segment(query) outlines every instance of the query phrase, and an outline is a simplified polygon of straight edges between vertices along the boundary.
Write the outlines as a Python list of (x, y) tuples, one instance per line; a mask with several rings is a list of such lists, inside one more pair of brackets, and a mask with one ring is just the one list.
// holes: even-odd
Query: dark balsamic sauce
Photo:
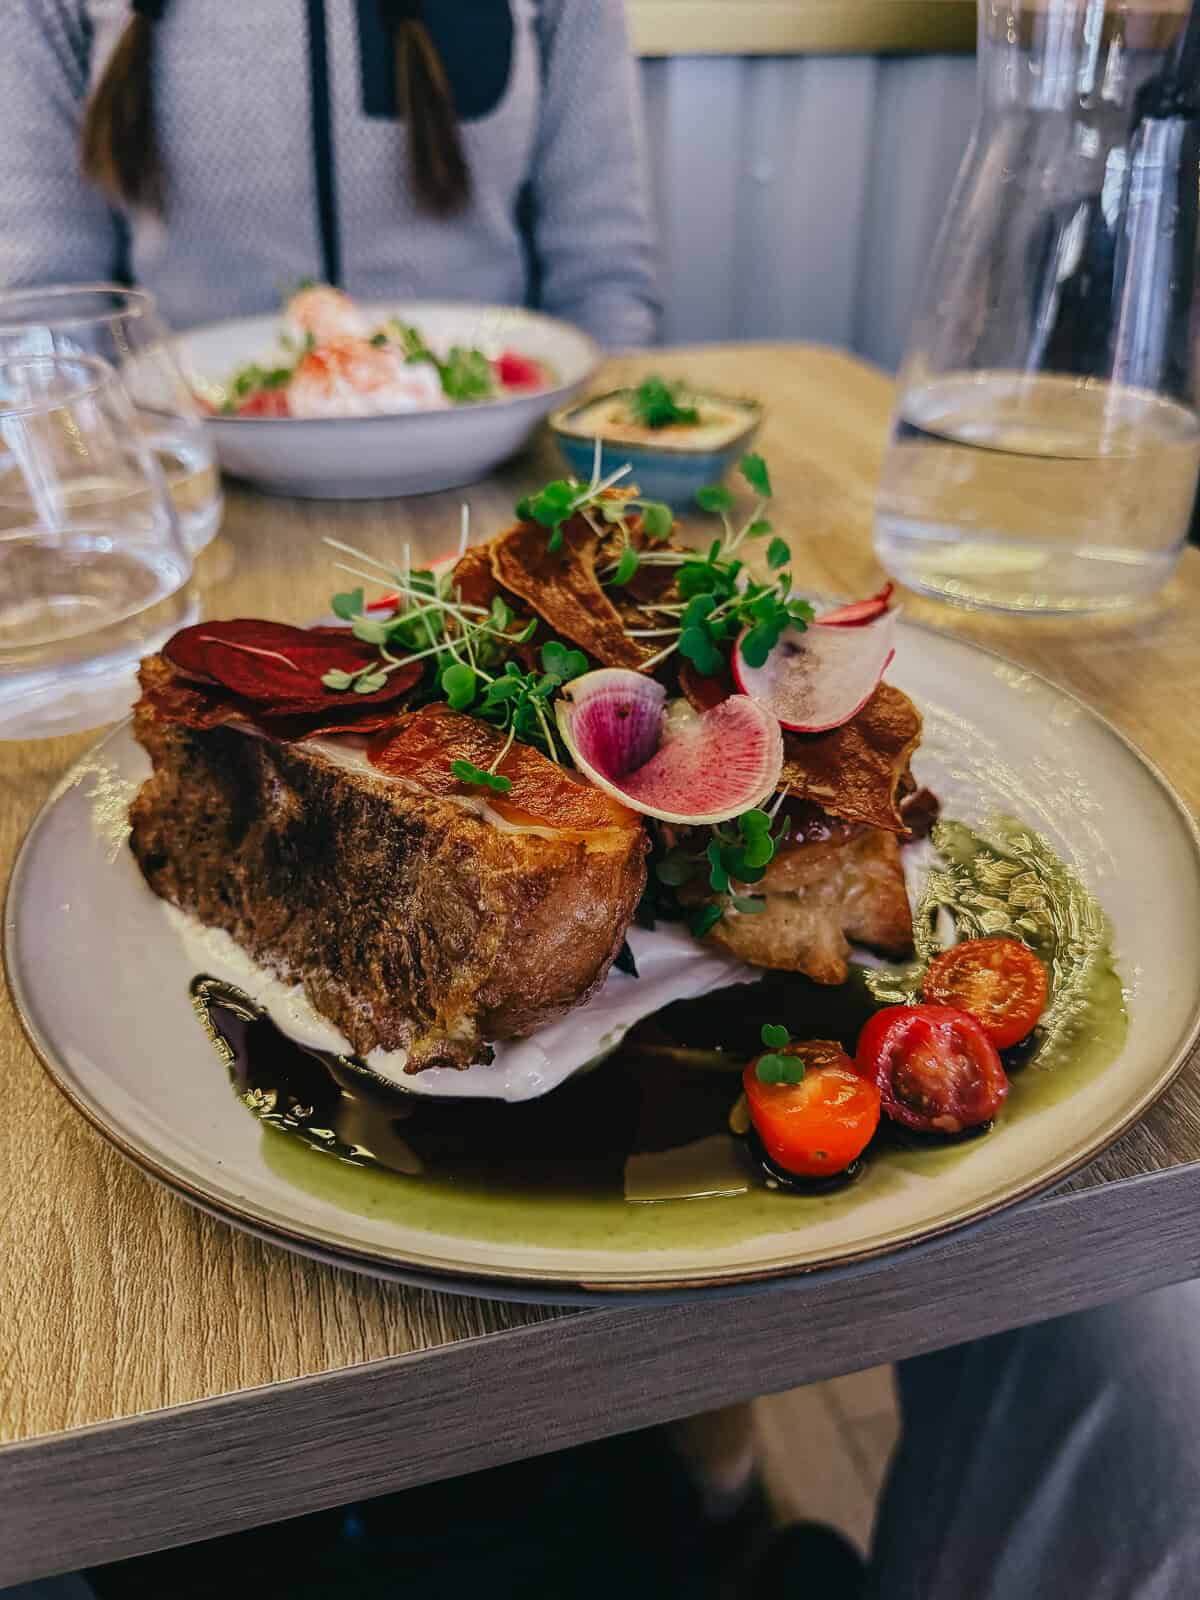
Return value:
[[(620, 1195), (635, 1202), (735, 1193), (782, 1177), (766, 1173), (747, 1140), (730, 1132), (729, 1115), (740, 1094), (742, 1066), (759, 1049), (763, 1021), (783, 1022), (792, 1032), (840, 1039), (849, 1049), (875, 1003), (857, 977), (834, 989), (786, 974), (768, 974), (762, 979), (668, 1007), (637, 1025), (617, 1052), (592, 1071), (582, 1072), (543, 1098), (514, 1105), (496, 1100), (442, 1099), (410, 1093), (380, 1077), (356, 1059), (301, 1046), (286, 1036), (250, 998), (234, 986), (201, 975), (190, 986), (197, 1014), (225, 1060), (237, 1095), (262, 1122), (350, 1163), (499, 1190)], [(852, 1180), (853, 1174), (821, 1181), (819, 1193)]]

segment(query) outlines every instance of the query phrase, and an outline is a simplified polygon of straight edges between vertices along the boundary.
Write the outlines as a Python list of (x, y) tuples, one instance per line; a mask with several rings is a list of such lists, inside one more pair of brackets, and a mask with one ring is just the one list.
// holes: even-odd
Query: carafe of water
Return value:
[(1153, 592), (1169, 575), (1185, 542), (1200, 470), (1195, 311), (1200, 180), (1200, 0), (979, 0), (977, 121), (935, 250), (926, 295), (906, 356), (877, 505), (876, 549), (888, 572), (915, 589), (958, 603), (1032, 614), (1118, 610)]

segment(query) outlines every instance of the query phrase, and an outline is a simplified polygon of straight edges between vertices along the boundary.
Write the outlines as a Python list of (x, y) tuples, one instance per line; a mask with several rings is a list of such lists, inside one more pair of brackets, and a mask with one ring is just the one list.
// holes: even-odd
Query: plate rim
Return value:
[[(988, 1219), (1060, 1184), (1122, 1138), (1169, 1088), (1200, 1041), (1200, 989), (1178, 1044), (1121, 1120), (1097, 1140), (1069, 1147), (1063, 1159), (1025, 1184), (985, 1204), (962, 1208), (900, 1239), (884, 1241), (817, 1260), (751, 1268), (732, 1266), (699, 1274), (682, 1272), (633, 1278), (581, 1272), (575, 1275), (533, 1267), (488, 1269), (474, 1264), (455, 1266), (365, 1244), (353, 1253), (315, 1230), (290, 1229), (229, 1201), (217, 1200), (132, 1142), (74, 1087), (70, 1073), (34, 1021), (12, 958), (18, 895), (43, 820), (90, 761), (132, 726), (127, 717), (87, 748), (54, 785), (30, 823), (13, 862), (4, 908), (3, 964), (7, 983), (22, 1030), (51, 1082), (92, 1127), (138, 1169), (199, 1208), (257, 1236), (268, 1233), (284, 1248), (315, 1247), (352, 1271), (384, 1270), (383, 1276), (401, 1277), (406, 1270), (452, 1283), (475, 1282), (501, 1298), (505, 1286), (538, 1286), (550, 1297), (554, 1287), (591, 1296), (589, 1303), (615, 1303), (620, 1296), (681, 1295), (737, 1286), (765, 1289), (780, 1281), (863, 1264), (907, 1251)], [(925, 623), (904, 619), (905, 628), (953, 644), (1029, 677), (1081, 710), (1147, 772), (1180, 821), (1200, 876), (1200, 823), (1157, 762), (1101, 712), (1069, 688), (1001, 652)]]

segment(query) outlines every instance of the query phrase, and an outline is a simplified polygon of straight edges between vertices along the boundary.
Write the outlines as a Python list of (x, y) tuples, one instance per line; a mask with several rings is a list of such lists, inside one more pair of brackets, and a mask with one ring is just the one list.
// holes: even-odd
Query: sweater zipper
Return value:
[(340, 287), (342, 271), (340, 239), (338, 229), (335, 163), (330, 83), (328, 35), (325, 0), (307, 0), (311, 110), (312, 114), (312, 145), (323, 282)]

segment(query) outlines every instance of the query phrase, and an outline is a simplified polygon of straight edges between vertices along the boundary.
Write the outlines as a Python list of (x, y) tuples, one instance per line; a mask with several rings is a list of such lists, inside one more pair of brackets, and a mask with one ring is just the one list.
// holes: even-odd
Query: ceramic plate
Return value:
[(1200, 972), (1200, 848), (1194, 826), (1165, 782), (1109, 725), (1065, 692), (1010, 663), (954, 639), (903, 624), (890, 679), (909, 693), (926, 714), (926, 734), (914, 770), (942, 796), (946, 814), (972, 824), (1009, 812), (1038, 830), (1079, 874), (1111, 918), (1129, 1015), (1127, 1042), (1112, 1063), (1043, 1097), (945, 1165), (880, 1161), (850, 1190), (821, 1198), (758, 1190), (732, 1197), (630, 1204), (617, 1194), (561, 1205), (357, 1169), (265, 1127), (247, 1112), (195, 1016), (187, 992), (195, 971), (159, 902), (144, 885), (124, 841), (124, 812), (129, 794), (148, 767), (127, 726), (116, 731), (64, 780), (35, 823), (16, 865), (5, 918), (9, 976), (26, 1028), (56, 1082), (103, 1134), (146, 1170), (226, 1219), (316, 1255), (383, 1273), (437, 1275), (546, 1294), (727, 1285), (859, 1259), (931, 1237), (1045, 1188), (1095, 1154), (1131, 1124), (1166, 1086), (1196, 1035)]
[[(581, 329), (548, 316), (518, 308), (454, 303), (413, 302), (362, 307), (372, 324), (395, 316), (418, 327), (437, 348), (456, 344), (496, 353), (508, 347), (546, 363), (557, 380), (544, 390), (439, 410), (363, 418), (317, 419), (267, 419), (212, 417), (208, 419), (222, 468), (267, 490), (310, 498), (362, 498), (431, 492), (478, 481), (518, 450), (543, 417), (573, 397), (595, 371), (602, 357), (598, 345)], [(209, 325), (179, 336), (176, 342), (183, 368), (199, 392), (253, 360), (276, 364), (282, 316), (276, 314)]]

